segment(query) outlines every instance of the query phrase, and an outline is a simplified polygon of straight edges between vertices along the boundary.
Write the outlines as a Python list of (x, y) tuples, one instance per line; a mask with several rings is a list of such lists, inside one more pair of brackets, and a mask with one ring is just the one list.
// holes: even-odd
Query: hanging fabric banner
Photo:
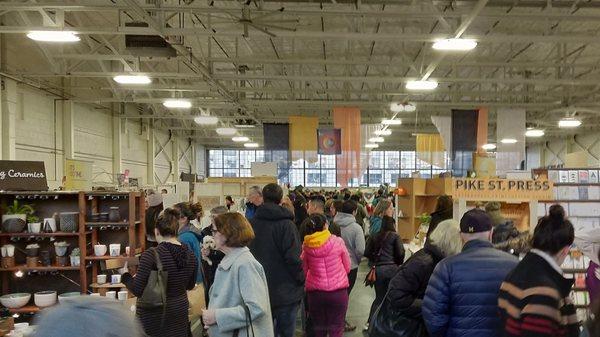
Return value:
[[(513, 108), (499, 108), (497, 111), (497, 128), (496, 132), (497, 136), (496, 171), (496, 175), (504, 175), (507, 171), (523, 169), (521, 164), (525, 159), (525, 151), (526, 113), (525, 109)], [(503, 139), (513, 139), (515, 143), (502, 142)]]
[(318, 154), (323, 155), (338, 155), (342, 153), (341, 146), (341, 129), (318, 129)]
[(477, 148), (478, 111), (478, 110), (453, 110), (452, 111), (452, 165), (453, 175), (457, 177), (463, 177), (467, 175), (467, 171), (471, 170), (473, 166), (473, 152), (475, 152)]
[[(364, 176), (367, 171), (369, 164), (371, 151), (374, 150), (371, 148), (366, 148), (366, 144), (370, 144), (369, 139), (376, 136), (374, 132), (379, 129), (381, 129), (381, 124), (362, 124), (361, 127), (361, 150), (360, 173), (360, 179)], [(362, 181), (366, 184), (368, 184), (368, 181)]]
[(439, 134), (417, 134), (416, 139), (416, 152), (417, 158), (430, 164), (438, 168), (445, 168), (444, 152), (445, 150), (442, 138)]
[(477, 152), (484, 154), (487, 152), (483, 149), (483, 145), (488, 144), (488, 108), (483, 107), (478, 109), (478, 114), (477, 137)]
[(289, 124), (279, 124), (263, 123), (264, 146), (265, 150), (282, 150), (289, 151)]
[(318, 160), (317, 151), (318, 147), (317, 140), (317, 130), (319, 125), (319, 121), (318, 117), (289, 116), (289, 149), (291, 153), (291, 158), (293, 162), (299, 159), (304, 159), (309, 162), (315, 162)]
[(434, 125), (437, 129), (444, 142), (444, 147), (447, 151), (451, 151), (452, 147), (452, 116), (431, 116), (431, 120)]
[(351, 108), (333, 107), (333, 115), (334, 127), (342, 130), (341, 145), (342, 154), (336, 158), (337, 170), (337, 182), (343, 187), (347, 187), (351, 178), (359, 178), (361, 174), (360, 165), (361, 167), (361, 111), (357, 108)]

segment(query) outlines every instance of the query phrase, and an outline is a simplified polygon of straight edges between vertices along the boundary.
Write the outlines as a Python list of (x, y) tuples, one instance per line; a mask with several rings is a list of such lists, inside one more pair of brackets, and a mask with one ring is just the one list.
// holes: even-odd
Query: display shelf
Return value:
[[(80, 235), (80, 233), (76, 232), (55, 232), (53, 233), (0, 233), (0, 237), (76, 237)], [(86, 231), (84, 234), (88, 235), (92, 233), (91, 231)]]
[(122, 288), (126, 288), (126, 285), (122, 283), (113, 284), (111, 283), (97, 284), (99, 283), (94, 283), (90, 285), (90, 288), (99, 289), (109, 289)]
[(29, 305), (19, 308), (12, 309), (8, 309), (11, 314), (15, 314), (19, 313), (23, 314), (30, 313), (35, 313), (39, 312), (42, 308), (39, 307), (34, 305)]
[[(119, 222), (86, 222), (85, 225), (88, 226), (93, 226), (97, 227), (106, 226), (130, 226), (130, 223), (127, 221), (123, 221)], [(140, 221), (136, 221), (135, 220), (134, 225), (139, 225), (140, 223)]]
[(552, 185), (557, 186), (600, 186), (600, 183), (555, 183)]
[(112, 259), (121, 260), (125, 260), (131, 258), (128, 256), (123, 255), (117, 256), (110, 256), (107, 255), (103, 256), (87, 256), (86, 255), (85, 260), (95, 261), (114, 260)]
[(568, 200), (562, 199), (558, 199), (556, 200), (540, 200), (537, 202), (542, 203), (555, 203), (553, 204), (560, 203), (567, 203), (571, 202), (578, 203), (589, 203), (591, 202), (596, 203), (600, 203), (600, 200), (586, 200), (574, 199)]
[(0, 268), (0, 272), (13, 271), (68, 271), (79, 271), (81, 267), (77, 266), (76, 267), (70, 266), (45, 266), (29, 267), (26, 265), (20, 265), (15, 267), (7, 268)]

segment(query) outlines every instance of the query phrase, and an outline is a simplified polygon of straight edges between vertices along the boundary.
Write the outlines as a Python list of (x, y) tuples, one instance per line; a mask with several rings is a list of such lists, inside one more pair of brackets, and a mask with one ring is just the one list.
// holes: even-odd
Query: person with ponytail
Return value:
[(344, 332), (345, 318), (349, 299), (347, 290), (349, 286), (348, 275), (350, 268), (350, 258), (343, 239), (331, 234), (328, 229), (328, 223), (324, 214), (312, 214), (308, 220), (301, 256), (303, 269), (306, 277), (305, 288), (308, 299), (308, 314), (313, 326), (315, 337), (342, 337)]
[(518, 336), (523, 337), (533, 336), (538, 337), (578, 337), (580, 324), (576, 314), (576, 310), (570, 295), (574, 280), (563, 277), (561, 266), (567, 256), (574, 241), (574, 228), (570, 221), (565, 218), (565, 212), (561, 205), (552, 205), (548, 215), (540, 219), (534, 231), (531, 250), (508, 276), (502, 284), (500, 290), (498, 304), (503, 324), (503, 336), (508, 337)]
[(137, 273), (132, 276), (129, 272), (122, 274), (122, 282), (133, 295), (140, 298), (147, 286), (151, 271), (157, 271), (157, 262), (154, 249), (158, 255), (164, 269), (168, 274), (166, 289), (166, 308), (150, 308), (137, 306), (136, 315), (142, 325), (145, 335), (151, 337), (157, 336), (166, 337), (186, 337), (191, 335), (190, 326), (188, 319), (188, 311), (189, 303), (186, 291), (194, 288), (198, 271), (198, 264), (194, 253), (185, 245), (178, 241), (177, 237), (179, 226), (180, 214), (176, 209), (167, 208), (158, 217), (154, 231), (158, 246), (147, 250), (141, 254)]

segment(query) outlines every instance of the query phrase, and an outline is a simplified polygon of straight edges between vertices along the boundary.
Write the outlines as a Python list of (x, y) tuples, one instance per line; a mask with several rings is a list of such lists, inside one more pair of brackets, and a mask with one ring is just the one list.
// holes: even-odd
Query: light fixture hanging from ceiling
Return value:
[(402, 103), (398, 102), (394, 102), (390, 104), (390, 111), (395, 112), (393, 113), (408, 112), (413, 112), (416, 110), (416, 106), (414, 104), (407, 102)]
[(258, 148), (259, 146), (259, 144), (257, 143), (246, 143), (245, 142), (244, 147), (249, 148)]
[(375, 130), (374, 133), (375, 135), (380, 136), (388, 136), (392, 134), (392, 131), (388, 129), (386, 130)]
[(403, 120), (395, 118), (397, 119), (383, 119), (381, 123), (381, 124), (388, 125), (401, 125)]
[(427, 80), (416, 80), (412, 81), (408, 81), (406, 84), (406, 89), (411, 90), (433, 90), (438, 87), (438, 83), (437, 81)]
[(558, 123), (558, 126), (561, 128), (575, 128), (581, 126), (582, 122), (581, 120), (571, 117), (561, 119)]
[(373, 137), (369, 139), (369, 142), (374, 143), (381, 143), (385, 141), (386, 140), (382, 137)]
[(194, 119), (195, 123), (196, 123), (200, 125), (212, 125), (217, 124), (219, 120), (218, 117), (214, 116), (208, 116), (203, 115), (199, 116), (196, 116)]
[(249, 138), (244, 136), (237, 136), (239, 137), (234, 137), (231, 139), (235, 142), (249, 142)]
[(530, 128), (528, 128), (525, 133), (526, 138), (527, 137), (534, 138), (542, 137), (545, 135), (545, 131), (540, 129)]
[(519, 141), (517, 139), (511, 138), (505, 138), (501, 140), (501, 143), (504, 144), (515, 144)]
[(188, 100), (180, 99), (168, 99), (163, 102), (163, 106), (167, 108), (176, 109), (188, 109), (192, 107), (192, 103)]
[(497, 148), (498, 147), (494, 144), (490, 143), (486, 144), (485, 143), (482, 147), (482, 149), (487, 150), (493, 150)]
[(120, 84), (126, 84), (137, 85), (150, 84), (152, 81), (148, 76), (144, 75), (118, 75), (113, 77), (114, 81)]
[(220, 128), (217, 128), (216, 130), (217, 134), (225, 136), (232, 136), (236, 134), (237, 130), (237, 129), (229, 127), (224, 127)]
[(69, 31), (30, 31), (27, 35), (27, 37), (33, 40), (41, 42), (55, 42), (59, 43), (72, 42), (76, 42), (80, 41), (80, 39), (75, 32)]
[(477, 42), (472, 39), (450, 38), (452, 39), (447, 39), (439, 40), (434, 43), (432, 47), (436, 50), (447, 51), (466, 51), (473, 50), (477, 46)]
[(365, 148), (378, 148), (379, 146), (378, 144), (372, 143), (367, 143), (369, 144), (365, 144)]

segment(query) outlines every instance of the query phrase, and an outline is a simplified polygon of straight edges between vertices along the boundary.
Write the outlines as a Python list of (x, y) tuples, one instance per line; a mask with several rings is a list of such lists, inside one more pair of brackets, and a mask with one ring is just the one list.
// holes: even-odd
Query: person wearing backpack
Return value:
[(167, 208), (157, 219), (155, 230), (158, 247), (149, 249), (141, 254), (137, 272), (134, 276), (127, 272), (122, 275), (122, 282), (133, 295), (137, 297), (136, 314), (146, 335), (150, 337), (187, 337), (191, 335), (188, 313), (189, 303), (187, 295), (187, 291), (194, 288), (198, 271), (198, 262), (193, 252), (186, 246), (181, 244), (177, 238), (180, 214), (177, 210)]

